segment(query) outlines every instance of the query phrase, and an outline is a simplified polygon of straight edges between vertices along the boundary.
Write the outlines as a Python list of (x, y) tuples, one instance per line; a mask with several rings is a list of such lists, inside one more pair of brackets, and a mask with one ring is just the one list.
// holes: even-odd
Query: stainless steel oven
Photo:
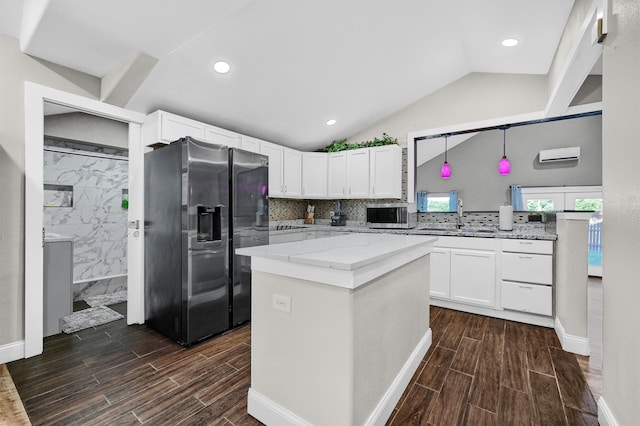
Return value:
[(417, 215), (416, 203), (411, 203), (402, 202), (398, 203), (367, 204), (366, 208), (367, 218), (367, 226), (370, 228), (394, 228), (407, 229), (416, 227)]

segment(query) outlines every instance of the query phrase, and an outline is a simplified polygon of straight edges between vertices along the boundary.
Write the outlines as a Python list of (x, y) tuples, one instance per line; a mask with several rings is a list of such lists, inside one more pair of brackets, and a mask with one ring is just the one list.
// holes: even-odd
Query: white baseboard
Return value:
[(249, 414), (268, 426), (272, 425), (283, 426), (313, 426), (292, 412), (271, 400), (252, 388), (249, 388), (248, 394), (247, 411)]
[(602, 396), (598, 400), (597, 404), (598, 406), (598, 421), (601, 426), (617, 426), (620, 424), (616, 420)]
[(3, 364), (20, 359), (23, 359), (25, 356), (24, 341), (18, 341), (14, 342), (0, 346), (0, 364)]
[[(364, 424), (368, 426), (380, 426), (385, 424), (421, 362), (432, 342), (432, 332), (430, 328), (422, 338), (371, 414)], [(248, 394), (248, 413), (266, 425), (289, 426), (311, 426), (311, 424), (254, 389), (250, 388)]]
[(588, 338), (571, 335), (567, 334), (564, 329), (558, 317), (555, 317), (555, 330), (558, 337), (561, 343), (563, 350), (573, 353), (586, 356), (590, 356), (590, 347)]

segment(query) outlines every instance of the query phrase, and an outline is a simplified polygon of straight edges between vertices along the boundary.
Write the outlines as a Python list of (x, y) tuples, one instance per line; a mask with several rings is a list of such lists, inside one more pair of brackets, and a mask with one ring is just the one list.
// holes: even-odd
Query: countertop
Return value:
[(338, 236), (328, 239), (318, 239), (237, 249), (237, 254), (306, 265), (348, 271), (352, 271), (388, 259), (393, 256), (416, 249), (426, 249), (438, 239), (417, 235), (397, 235), (378, 233), (356, 233), (342, 236)]
[(557, 234), (545, 230), (539, 227), (528, 225), (515, 224), (513, 231), (504, 231), (500, 230), (495, 227), (482, 227), (466, 226), (459, 229), (452, 224), (418, 223), (417, 227), (410, 229), (372, 229), (362, 225), (332, 226), (325, 224), (306, 225), (302, 223), (291, 223), (270, 226), (270, 231), (278, 234), (313, 231), (330, 231), (350, 233), (363, 233), (413, 235), (422, 235), (487, 238), (518, 239), (545, 240), (555, 241), (557, 238)]

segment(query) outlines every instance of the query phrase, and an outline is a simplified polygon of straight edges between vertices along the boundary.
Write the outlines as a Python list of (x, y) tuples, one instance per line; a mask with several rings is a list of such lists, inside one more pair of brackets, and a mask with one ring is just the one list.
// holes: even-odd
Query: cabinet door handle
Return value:
[(472, 257), (487, 258), (491, 257), (490, 256), (478, 254), (457, 253), (456, 253), (457, 256)]
[(522, 285), (519, 285), (519, 288), (532, 290), (533, 288), (534, 287)]
[(520, 241), (519, 243), (522, 245), (531, 245), (534, 243), (531, 241)]
[(532, 259), (532, 256), (517, 256), (521, 259)]
[(373, 186), (372, 189), (372, 194), (375, 194), (375, 186)]

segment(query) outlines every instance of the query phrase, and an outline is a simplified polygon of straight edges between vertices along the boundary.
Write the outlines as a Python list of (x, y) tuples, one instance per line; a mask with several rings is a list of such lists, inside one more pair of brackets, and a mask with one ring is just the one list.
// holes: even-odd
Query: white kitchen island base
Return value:
[[(429, 324), (429, 254), (435, 238), (376, 234), (372, 235), (354, 235), (270, 246), (242, 249), (238, 253), (252, 255), (252, 337), (251, 386), (248, 398), (248, 413), (268, 425), (384, 425), (432, 342)], [(296, 266), (303, 266), (308, 278), (302, 279)], [(350, 248), (341, 253), (341, 246)]]

